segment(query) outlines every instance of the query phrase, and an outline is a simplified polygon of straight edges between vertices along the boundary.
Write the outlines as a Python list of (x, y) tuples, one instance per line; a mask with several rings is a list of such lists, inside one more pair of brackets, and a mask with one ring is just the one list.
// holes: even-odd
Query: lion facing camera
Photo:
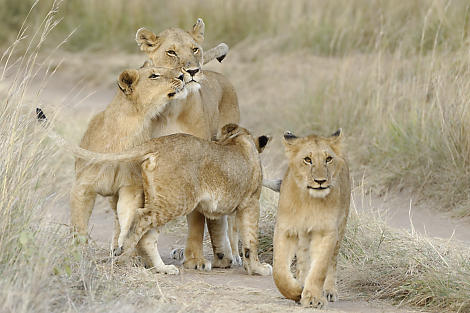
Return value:
[[(323, 307), (327, 301), (333, 302), (337, 300), (336, 277), (337, 256), (344, 233), (349, 211), (350, 199), (350, 184), (349, 171), (345, 155), (341, 129), (329, 137), (322, 137), (314, 135), (300, 138), (288, 132), (284, 134), (284, 143), (289, 166), (281, 186), (279, 203), (274, 234), (274, 252), (273, 275), (276, 286), (285, 297), (300, 302), (303, 306), (319, 308)], [(297, 259), (296, 277), (291, 273), (290, 266), (295, 255)]]

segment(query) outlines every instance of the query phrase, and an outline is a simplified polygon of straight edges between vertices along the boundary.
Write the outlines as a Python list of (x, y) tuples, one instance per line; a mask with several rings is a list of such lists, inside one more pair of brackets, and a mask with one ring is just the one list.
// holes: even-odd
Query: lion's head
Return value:
[(284, 143), (286, 152), (289, 162), (289, 170), (293, 175), (294, 179), (301, 190), (306, 190), (312, 197), (319, 198), (323, 198), (329, 195), (332, 190), (338, 185), (338, 176), (343, 166), (345, 166), (345, 161), (342, 152), (342, 132), (339, 130), (329, 137), (323, 137), (315, 135), (311, 135), (306, 137), (298, 137), (288, 131), (284, 135)]
[(217, 143), (224, 145), (229, 145), (234, 143), (238, 140), (242, 139), (247, 139), (255, 145), (257, 152), (261, 153), (270, 141), (271, 137), (267, 135), (262, 135), (258, 137), (254, 138), (248, 130), (234, 123), (230, 123), (222, 127), (217, 135), (214, 139)]
[(183, 76), (182, 71), (158, 67), (144, 67), (137, 70), (132, 69), (126, 70), (120, 74), (117, 84), (123, 95), (134, 105), (134, 109), (146, 116), (153, 117), (163, 110), (170, 100), (184, 98), (187, 93), (184, 87)]
[(203, 74), (201, 70), (203, 63), (203, 51), (201, 45), (204, 39), (204, 32), (205, 26), (203, 20), (199, 18), (191, 30), (187, 31), (177, 28), (170, 28), (158, 34), (156, 34), (149, 30), (144, 28), (139, 29), (136, 34), (136, 41), (142, 51), (144, 51), (155, 66), (171, 68), (180, 68), (184, 74), (184, 79), (186, 86), (190, 91), (199, 89), (201, 80), (203, 79)]

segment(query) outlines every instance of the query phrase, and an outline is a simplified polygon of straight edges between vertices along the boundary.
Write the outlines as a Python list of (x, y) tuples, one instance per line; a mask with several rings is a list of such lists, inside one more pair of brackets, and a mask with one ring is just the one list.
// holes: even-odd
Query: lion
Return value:
[[(268, 264), (260, 263), (257, 252), (258, 240), (258, 225), (260, 212), (259, 201), (262, 184), (262, 169), (259, 155), (272, 138), (264, 135), (254, 139), (248, 130), (235, 124), (228, 124), (222, 128), (215, 141), (210, 141), (186, 134), (180, 133), (159, 137), (124, 152), (111, 154), (99, 153), (76, 147), (69, 148), (76, 156), (89, 162), (101, 166), (112, 164), (141, 163), (145, 200), (145, 206), (130, 216), (118, 221), (127, 228), (121, 228), (116, 255), (132, 251), (148, 232), (152, 232), (174, 219), (197, 210), (208, 219), (217, 219), (224, 215), (236, 215), (237, 223), (240, 227), (243, 253), (243, 264), (248, 274), (271, 275), (272, 267)], [(156, 258), (154, 265), (157, 272), (174, 273), (179, 270), (173, 265), (165, 265), (155, 248)]]
[[(153, 65), (174, 68), (182, 68), (188, 96), (184, 100), (172, 101), (171, 109), (167, 114), (153, 120), (153, 137), (157, 137), (177, 133), (185, 133), (206, 139), (210, 139), (215, 136), (220, 128), (229, 123), (239, 124), (240, 115), (237, 96), (233, 86), (225, 76), (219, 73), (201, 69), (205, 57), (201, 45), (204, 39), (205, 25), (202, 19), (198, 19), (191, 30), (187, 31), (177, 28), (169, 28), (157, 34), (143, 27), (136, 32), (136, 41), (141, 50), (146, 54)], [(233, 244), (232, 249), (227, 237), (227, 217), (212, 220), (206, 219), (212, 243), (214, 259), (212, 263), (205, 259), (203, 255), (204, 217), (197, 209), (187, 216), (188, 226), (188, 234), (184, 256), (184, 267), (209, 270), (213, 267), (230, 267), (234, 259), (237, 260), (238, 248)], [(220, 54), (226, 51), (222, 48)], [(212, 52), (211, 57), (217, 55)], [(233, 236), (230, 241), (235, 242)]]
[[(182, 71), (164, 68), (152, 67), (147, 67), (136, 70), (126, 70), (121, 73), (117, 82), (118, 92), (106, 109), (93, 117), (81, 141), (80, 146), (85, 149), (101, 152), (118, 152), (126, 150), (149, 140), (152, 136), (152, 119), (165, 111), (171, 100), (184, 98), (188, 93), (184, 87)], [(115, 235), (113, 241), (113, 246), (117, 246), (117, 239), (121, 229), (130, 227), (120, 221), (127, 221), (135, 210), (143, 205), (142, 177), (137, 163), (129, 163), (117, 165), (106, 165), (92, 164), (81, 158), (76, 158), (75, 167), (76, 176), (71, 192), (71, 224), (79, 234), (87, 234), (88, 223), (95, 201), (97, 194), (107, 197), (112, 197), (117, 214), (115, 221)], [(154, 242), (155, 232), (149, 232), (142, 239), (139, 245), (142, 254), (150, 259), (149, 263), (154, 264), (158, 261), (155, 251)]]
[[(337, 301), (336, 276), (337, 256), (344, 233), (349, 211), (350, 201), (350, 184), (349, 171), (343, 146), (342, 132), (339, 130), (330, 137), (322, 137), (314, 135), (299, 138), (288, 132), (284, 134), (284, 143), (289, 165), (281, 186), (280, 196), (273, 241), (274, 250), (273, 271), (273, 278), (278, 289), (285, 297), (299, 302), (304, 306), (323, 307), (327, 301)], [(295, 279), (290, 269), (294, 254), (297, 260)]]

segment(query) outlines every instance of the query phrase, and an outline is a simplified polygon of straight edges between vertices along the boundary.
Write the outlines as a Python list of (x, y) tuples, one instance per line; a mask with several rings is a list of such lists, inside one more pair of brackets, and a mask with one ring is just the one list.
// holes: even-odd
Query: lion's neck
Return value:
[(211, 136), (210, 128), (207, 122), (206, 114), (201, 101), (199, 97), (192, 94), (185, 99), (179, 100), (174, 100), (169, 103), (163, 111), (152, 119), (152, 138), (178, 133), (185, 133), (209, 140)]
[(143, 112), (139, 112), (131, 102), (126, 97), (119, 93), (114, 99), (105, 111), (104, 127), (106, 128), (106, 132), (110, 135), (109, 142), (117, 151), (135, 146), (147, 141), (151, 138), (151, 121), (143, 115)]

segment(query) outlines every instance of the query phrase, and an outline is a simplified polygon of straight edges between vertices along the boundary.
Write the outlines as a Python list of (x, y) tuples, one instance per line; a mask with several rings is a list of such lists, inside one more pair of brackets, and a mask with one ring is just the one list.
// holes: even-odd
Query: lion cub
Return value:
[[(266, 135), (254, 139), (246, 129), (234, 124), (229, 124), (223, 127), (215, 142), (180, 133), (156, 138), (140, 146), (122, 153), (104, 154), (78, 148), (72, 149), (75, 154), (92, 162), (102, 164), (118, 162), (141, 162), (145, 199), (145, 207), (137, 211), (130, 221), (119, 221), (123, 224), (130, 225), (129, 229), (122, 230), (118, 241), (119, 247), (115, 254), (130, 252), (147, 232), (156, 229), (179, 216), (186, 215), (196, 210), (209, 219), (215, 219), (225, 215), (235, 214), (240, 229), (243, 246), (243, 264), (248, 274), (270, 275), (272, 271), (271, 265), (260, 263), (257, 252), (258, 239), (259, 201), (262, 184), (262, 172), (259, 154), (270, 140)], [(160, 257), (155, 266), (158, 271), (166, 272), (174, 265), (164, 265)]]
[[(329, 137), (322, 137), (314, 135), (299, 138), (288, 132), (284, 134), (284, 143), (289, 166), (281, 186), (279, 205), (274, 234), (274, 253), (273, 274), (275, 283), (280, 292), (287, 298), (300, 302), (303, 306), (320, 308), (328, 301), (332, 302), (337, 300), (336, 279), (336, 270), (337, 256), (344, 233), (349, 211), (350, 199), (350, 186), (349, 171), (342, 142), (342, 134), (340, 130)], [(297, 259), (297, 266), (296, 278), (292, 275), (290, 268), (294, 254)]]
[[(148, 67), (135, 70), (127, 70), (121, 73), (117, 82), (118, 90), (113, 100), (104, 110), (93, 117), (80, 143), (80, 147), (93, 151), (107, 153), (125, 151), (150, 139), (152, 135), (152, 118), (160, 114), (173, 99), (185, 98), (187, 92), (184, 88), (183, 76), (180, 70), (154, 67)], [(112, 197), (119, 220), (124, 220), (143, 204), (142, 181), (139, 164), (131, 163), (112, 165), (93, 164), (79, 157), (75, 161), (75, 180), (70, 194), (71, 212), (71, 222), (76, 231), (86, 236), (88, 228), (88, 223), (97, 195)], [(153, 235), (149, 233), (139, 244), (139, 249), (153, 264), (156, 260)], [(115, 225), (115, 245), (121, 228), (127, 228), (126, 224), (118, 223), (116, 218)]]

